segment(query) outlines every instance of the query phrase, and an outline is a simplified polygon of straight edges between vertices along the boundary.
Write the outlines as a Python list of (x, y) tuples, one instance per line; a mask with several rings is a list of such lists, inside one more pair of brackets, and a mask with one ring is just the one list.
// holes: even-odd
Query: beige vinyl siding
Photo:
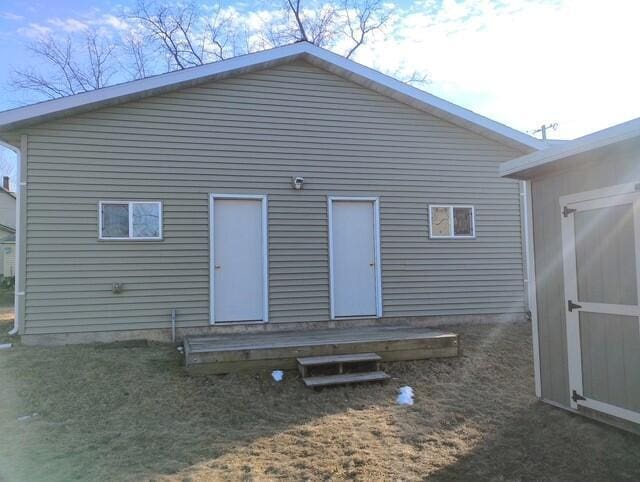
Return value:
[(619, 149), (587, 153), (579, 156), (585, 163), (569, 170), (555, 173), (531, 180), (534, 244), (535, 250), (541, 380), (542, 398), (570, 407), (569, 394), (563, 263), (562, 258), (561, 215), (559, 200), (560, 196), (597, 189), (623, 183), (640, 181), (640, 167), (636, 155), (640, 143), (635, 140), (635, 147), (631, 148), (629, 143)]
[[(27, 226), (26, 334), (169, 327), (171, 308), (177, 308), (179, 327), (206, 326), (209, 319), (209, 252), (208, 193), (268, 194), (270, 317), (271, 322), (320, 321), (329, 319), (327, 224), (327, 195), (380, 196), (382, 269), (385, 316), (523, 313), (524, 309), (519, 187), (515, 181), (497, 178), (497, 164), (521, 153), (300, 61), (274, 68), (47, 123), (25, 130), (29, 144)], [(164, 202), (164, 240), (159, 242), (97, 241), (97, 205), (99, 200), (151, 200)], [(428, 240), (428, 204), (475, 204), (477, 240)], [(291, 176), (304, 175), (305, 187), (300, 193), (290, 189)], [(123, 294), (111, 294), (111, 283), (124, 282)]]

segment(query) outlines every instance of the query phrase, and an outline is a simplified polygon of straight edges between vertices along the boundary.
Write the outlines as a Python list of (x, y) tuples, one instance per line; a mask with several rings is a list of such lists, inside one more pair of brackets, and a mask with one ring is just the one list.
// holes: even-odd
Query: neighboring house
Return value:
[(9, 177), (4, 175), (3, 180), (2, 188), (0, 188), (0, 274), (3, 277), (11, 277), (15, 275), (15, 254), (16, 210), (16, 198), (15, 193), (11, 192)]
[(520, 183), (496, 176), (499, 163), (547, 146), (540, 141), (308, 43), (300, 43), (0, 113), (0, 138), (19, 151), (23, 186), (19, 195), (17, 324), (25, 342), (66, 342), (136, 338), (168, 339), (172, 310), (176, 309), (178, 334), (406, 322), (431, 324), (522, 319), (526, 311), (521, 229)]
[(554, 147), (507, 162), (501, 166), (501, 175), (526, 181), (530, 187), (529, 248), (531, 260), (535, 259), (535, 270), (530, 272), (530, 298), (533, 314), (536, 394), (551, 404), (640, 431), (640, 118)]

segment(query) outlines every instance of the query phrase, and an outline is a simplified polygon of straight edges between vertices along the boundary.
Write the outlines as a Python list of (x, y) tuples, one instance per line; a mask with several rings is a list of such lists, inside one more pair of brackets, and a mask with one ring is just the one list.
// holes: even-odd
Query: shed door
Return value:
[(331, 264), (332, 286), (331, 292), (334, 317), (365, 316), (376, 316), (376, 240), (375, 205), (373, 201), (365, 200), (330, 200), (331, 215)]
[(640, 193), (635, 191), (635, 186), (625, 185), (561, 198), (564, 273), (571, 407), (584, 406), (640, 424), (640, 309), (639, 305), (640, 243)]

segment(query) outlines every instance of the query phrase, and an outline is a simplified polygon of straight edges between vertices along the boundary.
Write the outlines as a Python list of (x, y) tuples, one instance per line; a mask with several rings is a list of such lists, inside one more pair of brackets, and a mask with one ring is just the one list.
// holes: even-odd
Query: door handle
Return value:
[(369, 265), (370, 266), (372, 267), (376, 264), (374, 262), (370, 262)]
[(221, 266), (220, 265), (216, 265), (215, 268), (216, 269), (221, 269)]

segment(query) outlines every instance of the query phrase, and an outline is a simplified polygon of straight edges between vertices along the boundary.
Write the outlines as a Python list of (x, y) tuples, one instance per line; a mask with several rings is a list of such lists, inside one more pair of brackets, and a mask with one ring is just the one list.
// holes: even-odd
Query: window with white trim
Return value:
[(464, 205), (429, 205), (429, 230), (430, 238), (435, 239), (475, 238), (475, 211), (474, 206)]
[(103, 240), (162, 240), (162, 203), (145, 201), (100, 201), (99, 206), (99, 238)]

